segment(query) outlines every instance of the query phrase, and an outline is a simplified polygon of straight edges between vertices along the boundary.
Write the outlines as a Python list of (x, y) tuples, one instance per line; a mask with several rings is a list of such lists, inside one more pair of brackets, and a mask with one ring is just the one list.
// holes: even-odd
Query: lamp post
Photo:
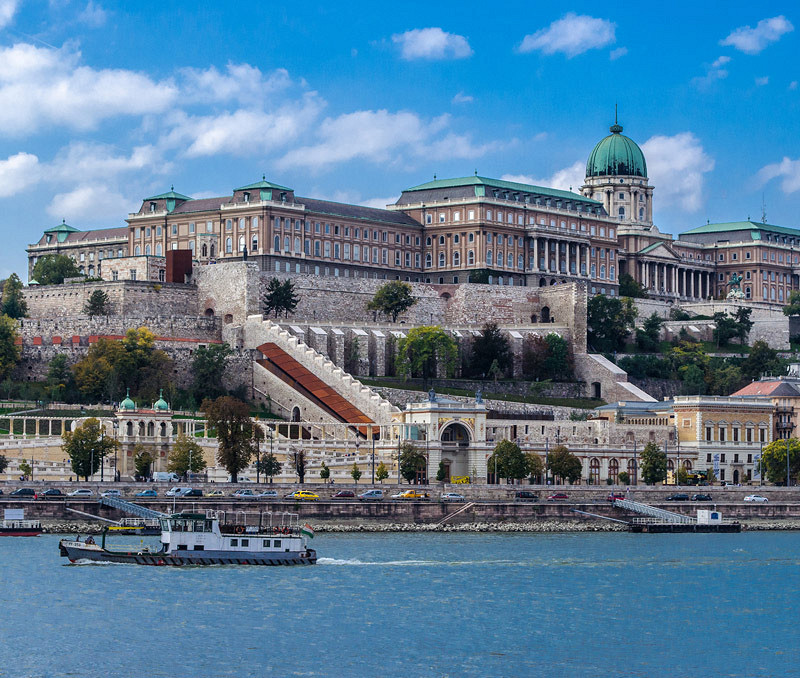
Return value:
[(118, 421), (114, 421), (112, 426), (114, 433), (114, 482), (118, 482), (119, 479), (117, 465), (117, 436), (119, 425)]
[(103, 455), (104, 447), (104, 429), (101, 425), (101, 446), (100, 455), (101, 477), (101, 484), (104, 480), (104, 453)]
[(638, 485), (638, 468), (637, 451), (637, 447), (635, 439), (634, 441), (634, 446), (633, 450), (634, 454), (634, 465), (633, 469), (634, 473), (634, 480), (633, 485)]
[(357, 465), (358, 461), (360, 446), (360, 440), (357, 438), (355, 442), (356, 454), (356, 460), (355, 462)]
[(545, 487), (549, 486), (549, 439), (545, 437)]
[(760, 486), (763, 486), (763, 440), (761, 440), (760, 445), (759, 464)]
[(372, 483), (374, 486), (375, 480), (375, 435), (374, 431), (370, 428), (371, 436), (372, 439), (371, 443), (372, 447), (371, 455), (372, 471)]
[(786, 443), (787, 466), (787, 488), (791, 487), (790, 486), (790, 467), (789, 444), (789, 439), (787, 436)]
[(257, 484), (261, 483), (260, 482), (260, 444), (257, 437), (256, 440), (256, 453), (257, 459), (256, 464)]
[[(274, 429), (270, 428), (270, 467), (272, 468), (274, 456), (273, 458), (273, 447), (274, 433)], [(270, 477), (270, 484), (272, 484), (273, 480), (272, 474)]]

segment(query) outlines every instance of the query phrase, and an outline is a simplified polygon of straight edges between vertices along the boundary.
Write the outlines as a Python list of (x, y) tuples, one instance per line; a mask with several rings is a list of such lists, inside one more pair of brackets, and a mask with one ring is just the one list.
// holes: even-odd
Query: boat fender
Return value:
[(244, 527), (242, 526), (236, 526), (235, 531), (236, 534), (240, 534), (244, 533)]

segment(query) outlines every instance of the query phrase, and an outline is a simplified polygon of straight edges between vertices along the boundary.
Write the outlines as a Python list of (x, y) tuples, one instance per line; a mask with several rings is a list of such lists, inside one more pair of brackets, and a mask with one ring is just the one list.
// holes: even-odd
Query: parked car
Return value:
[(177, 487), (177, 486), (170, 489), (166, 492), (165, 496), (170, 497), (177, 497), (184, 496), (182, 495), (191, 488), (185, 487)]
[(184, 497), (202, 497), (203, 493), (201, 489), (197, 488), (189, 488), (179, 496)]
[(443, 493), (439, 499), (443, 502), (465, 502), (465, 496), (458, 493), (452, 492)]
[(35, 490), (31, 488), (19, 488), (10, 493), (10, 496), (17, 497), (28, 497), (35, 498), (36, 494)]
[(319, 495), (309, 491), (303, 490), (299, 490), (292, 493), (287, 497), (295, 500), (296, 501), (315, 501), (319, 500)]
[(383, 500), (384, 496), (383, 490), (377, 489), (372, 489), (366, 491), (358, 496), (359, 501), (379, 501)]
[(154, 482), (180, 482), (180, 477), (176, 473), (170, 472), (154, 472), (152, 475)]
[(43, 499), (57, 497), (64, 497), (65, 495), (58, 489), (54, 488), (50, 488), (39, 492), (36, 494), (36, 498)]
[(712, 499), (711, 495), (707, 494), (693, 494), (691, 498), (692, 501), (712, 501)]
[(337, 499), (335, 500), (344, 499), (355, 499), (355, 492), (348, 490), (341, 490), (331, 496), (331, 499)]
[(568, 500), (568, 496), (566, 493), (560, 492), (559, 493), (555, 493), (549, 496), (547, 499), (549, 501)]
[(101, 497), (121, 497), (122, 495), (119, 489), (110, 489), (105, 491), (100, 494)]
[(135, 494), (135, 497), (157, 497), (158, 495), (157, 491), (156, 491), (152, 489), (148, 489), (139, 492)]
[(689, 501), (689, 495), (685, 493), (674, 493), (666, 497), (666, 501)]
[(517, 502), (536, 502), (540, 499), (538, 493), (528, 491), (517, 491), (514, 495), (514, 500)]
[(626, 497), (624, 493), (620, 492), (612, 492), (607, 496), (607, 501), (612, 502), (619, 499), (620, 500), (624, 500)]
[(254, 499), (257, 493), (250, 489), (240, 489), (233, 492), (231, 496), (238, 499)]
[(429, 495), (426, 493), (419, 492), (415, 490), (411, 489), (396, 494), (391, 497), (394, 500), (425, 500), (429, 499)]
[(220, 497), (225, 496), (223, 491), (221, 490), (212, 490), (205, 495), (208, 497)]
[(278, 500), (278, 494), (277, 490), (265, 490), (255, 495), (256, 499), (265, 500)]
[(77, 489), (69, 493), (68, 496), (72, 497), (85, 498), (94, 496), (94, 492), (91, 489), (83, 488), (81, 489)]
[(745, 502), (768, 503), (768, 498), (760, 495), (753, 494), (744, 497)]

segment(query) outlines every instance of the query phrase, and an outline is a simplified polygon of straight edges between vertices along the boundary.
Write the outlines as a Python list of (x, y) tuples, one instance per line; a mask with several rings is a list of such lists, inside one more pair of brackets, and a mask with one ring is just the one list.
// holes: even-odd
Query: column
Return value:
[(533, 242), (534, 265), (531, 270), (538, 271), (539, 269), (539, 258), (538, 241), (538, 237), (534, 237)]
[(695, 295), (695, 287), (694, 283), (695, 277), (695, 270), (688, 270), (689, 278), (689, 297), (694, 299)]
[(590, 245), (586, 244), (585, 247), (585, 258), (586, 272), (585, 274), (588, 278), (590, 275), (590, 251), (591, 253)]
[(678, 270), (677, 266), (672, 266), (672, 291), (674, 296), (678, 296)]
[(566, 252), (565, 253), (565, 259), (567, 275), (571, 275), (571, 258), (570, 253), (571, 247), (569, 242), (566, 242), (565, 247)]

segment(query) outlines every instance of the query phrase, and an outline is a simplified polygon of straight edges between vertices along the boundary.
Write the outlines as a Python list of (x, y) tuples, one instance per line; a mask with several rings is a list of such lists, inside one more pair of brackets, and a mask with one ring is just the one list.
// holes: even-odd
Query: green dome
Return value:
[(153, 409), (157, 411), (165, 411), (169, 409), (168, 403), (163, 399), (163, 388), (160, 392), (160, 396), (158, 400), (153, 404)]
[(609, 130), (613, 133), (601, 140), (592, 151), (587, 162), (586, 177), (607, 176), (632, 176), (647, 177), (647, 170), (644, 156), (638, 145), (633, 140), (621, 134), (623, 127), (615, 123)]
[(136, 411), (136, 406), (134, 402), (130, 397), (129, 392), (129, 388), (126, 393), (126, 397), (120, 404), (120, 410), (127, 411)]

